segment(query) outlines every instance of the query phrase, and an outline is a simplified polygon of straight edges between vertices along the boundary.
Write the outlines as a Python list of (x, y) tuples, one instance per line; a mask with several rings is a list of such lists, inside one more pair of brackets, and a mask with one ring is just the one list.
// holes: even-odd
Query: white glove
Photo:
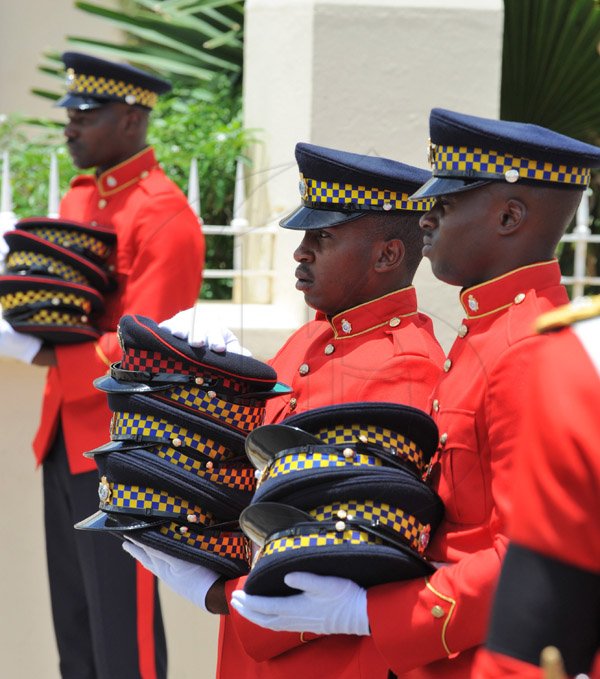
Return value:
[(274, 597), (250, 595), (241, 590), (233, 591), (231, 604), (241, 615), (257, 625), (277, 631), (308, 632), (319, 634), (339, 634), (370, 635), (367, 607), (367, 591), (349, 579), (334, 577), (322, 576), (304, 572), (292, 572), (283, 577), (286, 585), (303, 591), (299, 594), (283, 597)]
[(222, 325), (219, 319), (207, 313), (206, 308), (192, 308), (177, 313), (171, 318), (159, 323), (159, 327), (170, 331), (174, 336), (187, 341), (193, 347), (206, 347), (212, 351), (221, 352), (226, 351), (251, 356), (250, 351), (242, 347), (236, 335), (230, 330)]
[(0, 237), (0, 263), (3, 263), (9, 251), (9, 247), (4, 238), (1, 234)]
[(25, 363), (30, 364), (38, 353), (43, 343), (41, 339), (32, 335), (18, 332), (14, 330), (10, 324), (4, 319), (0, 319), (0, 355), (19, 360)]
[(123, 549), (136, 559), (146, 568), (178, 594), (206, 611), (205, 599), (207, 593), (212, 586), (221, 576), (217, 573), (199, 564), (194, 564), (167, 554), (128, 538), (123, 544)]

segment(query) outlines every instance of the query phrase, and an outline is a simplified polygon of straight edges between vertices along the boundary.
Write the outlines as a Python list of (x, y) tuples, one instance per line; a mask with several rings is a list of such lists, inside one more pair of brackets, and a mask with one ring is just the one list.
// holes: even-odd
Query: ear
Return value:
[(386, 273), (394, 269), (398, 268), (404, 259), (405, 255), (405, 246), (402, 240), (398, 239), (391, 239), (386, 241), (382, 241), (379, 245), (379, 249), (375, 263), (374, 270), (379, 273)]
[(498, 233), (502, 236), (511, 235), (521, 228), (526, 221), (528, 210), (526, 205), (522, 200), (515, 198), (511, 198), (505, 201), (500, 214)]
[(141, 110), (134, 106), (130, 106), (125, 110), (125, 114), (123, 119), (124, 131), (129, 134), (136, 134), (139, 129), (142, 119), (143, 114)]

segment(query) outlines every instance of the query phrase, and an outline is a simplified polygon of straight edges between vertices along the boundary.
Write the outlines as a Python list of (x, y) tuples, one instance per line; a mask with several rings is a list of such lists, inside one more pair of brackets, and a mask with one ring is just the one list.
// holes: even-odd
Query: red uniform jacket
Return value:
[(121, 315), (136, 313), (161, 321), (190, 306), (195, 302), (201, 285), (205, 248), (199, 221), (190, 208), (184, 195), (159, 167), (151, 147), (138, 154), (98, 176), (84, 175), (76, 177), (61, 203), (60, 214), (63, 218), (113, 227), (117, 235), (117, 247), (109, 262), (117, 277), (118, 289), (106, 295), (106, 310), (99, 322), (103, 334), (98, 341), (55, 347), (57, 365), (48, 371), (40, 426), (33, 443), (38, 465), (48, 452), (61, 417), (71, 473), (80, 473), (96, 469), (94, 462), (81, 454), (108, 441), (110, 414), (104, 394), (93, 387), (92, 380), (105, 373), (111, 362), (120, 360), (121, 354), (115, 331)]
[[(344, 312), (330, 319), (321, 313), (291, 336), (271, 362), (280, 380), (293, 387), (293, 393), (268, 402), (266, 422), (279, 422), (290, 414), (337, 403), (360, 401), (377, 401), (398, 402), (425, 409), (429, 395), (440, 374), (443, 353), (434, 336), (430, 319), (417, 312), (416, 295), (413, 286)], [(356, 637), (333, 636), (316, 639), (315, 635), (305, 635), (304, 640), (311, 637), (316, 640), (303, 645), (298, 634), (272, 632), (251, 624), (231, 608), (231, 615), (222, 617), (217, 675), (221, 679), (244, 679), (248, 677), (296, 677), (381, 676), (387, 678), (386, 662), (372, 644), (364, 649), (357, 649)], [(350, 660), (363, 663), (364, 674), (339, 674)], [(237, 587), (243, 587), (243, 579), (227, 582), (227, 597)]]
[[(597, 368), (571, 328), (550, 336), (537, 355), (530, 393), (530, 407), (526, 410), (520, 440), (521, 453), (515, 466), (513, 507), (511, 511), (510, 536), (519, 545), (590, 572), (600, 574), (600, 531), (597, 526), (600, 509), (600, 456), (598, 452), (600, 437), (599, 403), (600, 399), (600, 361)], [(516, 677), (541, 679), (542, 673), (539, 667), (502, 655), (481, 650), (477, 655), (473, 676), (482, 679), (501, 677)], [(596, 353), (600, 344), (600, 317), (584, 322), (595, 346)], [(600, 658), (597, 658), (596, 667), (591, 677), (600, 678)]]

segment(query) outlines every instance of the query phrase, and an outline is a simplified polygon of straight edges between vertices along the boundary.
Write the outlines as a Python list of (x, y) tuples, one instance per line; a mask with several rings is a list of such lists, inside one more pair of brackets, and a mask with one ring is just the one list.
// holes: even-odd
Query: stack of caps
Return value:
[(99, 470), (99, 511), (75, 526), (81, 529), (109, 531), (123, 539), (128, 537), (188, 561), (201, 563), (226, 576), (233, 577), (246, 573), (249, 567), (249, 545), (238, 524), (240, 512), (249, 504), (256, 485), (255, 472), (243, 451), (247, 434), (263, 422), (266, 400), (290, 390), (277, 382), (276, 375), (271, 367), (253, 358), (231, 353), (218, 353), (202, 348), (194, 348), (145, 317), (133, 315), (120, 318), (118, 334), (123, 353), (121, 361), (112, 365), (109, 374), (95, 381), (95, 386), (108, 394), (108, 404), (113, 413), (110, 432), (111, 441), (85, 455), (94, 458)]
[(260, 547), (244, 587), (249, 594), (282, 595), (295, 591), (285, 585), (283, 576), (291, 571), (306, 571), (322, 575), (333, 575), (351, 579), (365, 587), (430, 574), (434, 569), (424, 556), (427, 543), (443, 517), (443, 506), (439, 497), (422, 479), (438, 441), (437, 426), (425, 412), (406, 406), (374, 402), (343, 404), (311, 410), (286, 419), (285, 424), (261, 426), (246, 439), (246, 452), (260, 474), (258, 486), (251, 505), (242, 512), (240, 523), (242, 530)]
[(57, 219), (40, 217), (21, 220), (3, 236), (9, 248), (3, 273), (0, 277), (0, 303), (3, 317), (15, 330), (34, 335), (52, 343), (72, 343), (97, 339), (100, 333), (93, 323), (94, 316), (102, 312), (104, 305), (103, 294), (111, 289), (114, 283), (106, 263), (114, 247), (116, 236), (111, 228)]

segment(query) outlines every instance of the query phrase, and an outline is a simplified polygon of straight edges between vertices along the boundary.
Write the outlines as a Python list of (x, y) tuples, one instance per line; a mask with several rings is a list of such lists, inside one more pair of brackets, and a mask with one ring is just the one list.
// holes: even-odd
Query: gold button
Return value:
[(525, 298), (525, 294), (524, 293), (520, 293), (516, 295), (514, 299), (515, 304), (519, 304), (523, 302)]
[(335, 350), (335, 348), (333, 344), (329, 344), (325, 347), (324, 352), (327, 355), (331, 355)]
[(110, 187), (114, 187), (117, 185), (117, 181), (115, 177), (111, 176), (108, 176), (106, 180), (107, 185)]
[(293, 396), (290, 400), (289, 405), (289, 409), (291, 410), (295, 410), (297, 405), (297, 399), (294, 397)]
[(467, 335), (468, 331), (468, 327), (466, 325), (462, 324), (461, 325), (458, 329), (458, 337), (463, 338)]
[(308, 374), (310, 369), (308, 364), (304, 363), (302, 364), (301, 364), (298, 370), (299, 374), (302, 376)]
[(439, 605), (434, 605), (431, 609), (431, 613), (433, 617), (437, 618), (441, 618), (444, 617), (445, 613), (444, 609)]
[(441, 445), (445, 445), (447, 441), (448, 437), (448, 435), (447, 433), (443, 433), (440, 437), (439, 441)]
[(445, 372), (447, 372), (451, 369), (452, 363), (451, 359), (447, 358), (449, 359), (446, 359), (443, 365), (443, 368)]
[(145, 170), (141, 173), (140, 177), (143, 179), (147, 178), (149, 175), (149, 171)]
[(439, 411), (439, 401), (438, 399), (434, 399), (432, 406), (434, 411), (437, 412)]
[(97, 221), (93, 220), (90, 222), (91, 226), (95, 226), (94, 227), (98, 225)]
[(102, 208), (106, 207), (107, 203), (108, 202), (104, 199), (100, 199), (98, 202), (98, 208), (102, 209)]
[(401, 324), (401, 319), (397, 317), (393, 317), (389, 322), (390, 327), (396, 327)]

